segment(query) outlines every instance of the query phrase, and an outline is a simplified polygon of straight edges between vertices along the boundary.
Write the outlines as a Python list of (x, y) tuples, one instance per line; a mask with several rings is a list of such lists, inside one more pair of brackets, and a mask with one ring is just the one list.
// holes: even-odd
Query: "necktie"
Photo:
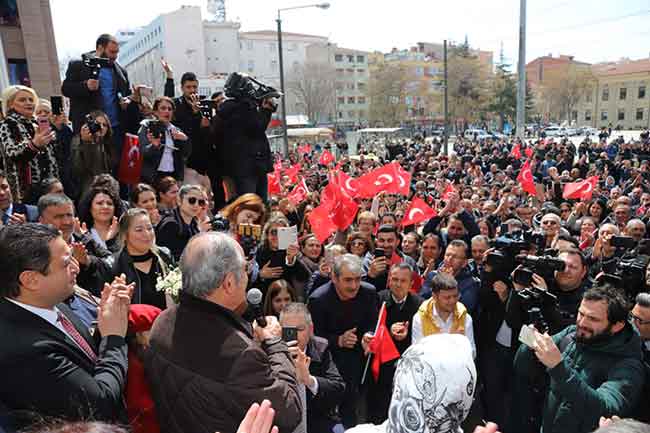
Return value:
[(58, 311), (58, 320), (61, 324), (66, 332), (84, 352), (93, 363), (97, 363), (97, 355), (85, 339), (81, 335), (69, 319), (65, 315)]

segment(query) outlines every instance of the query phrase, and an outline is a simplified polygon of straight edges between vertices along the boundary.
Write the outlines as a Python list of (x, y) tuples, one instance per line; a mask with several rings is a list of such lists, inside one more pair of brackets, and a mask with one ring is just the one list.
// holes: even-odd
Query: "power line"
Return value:
[(544, 30), (530, 33), (533, 34), (546, 34), (550, 32), (559, 32), (568, 30), (572, 30), (583, 27), (588, 26), (607, 23), (618, 21), (633, 17), (646, 15), (650, 14), (650, 9), (647, 9), (624, 15), (608, 18), (604, 18), (591, 21), (585, 22), (575, 25), (555, 28), (555, 29)]

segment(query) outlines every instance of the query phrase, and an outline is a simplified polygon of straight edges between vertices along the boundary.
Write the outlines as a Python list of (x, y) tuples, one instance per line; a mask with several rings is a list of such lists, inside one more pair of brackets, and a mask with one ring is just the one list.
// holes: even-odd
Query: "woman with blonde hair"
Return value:
[(16, 85), (6, 88), (2, 94), (2, 100), (5, 117), (0, 123), (0, 169), (4, 169), (13, 197), (14, 202), (21, 203), (29, 200), (32, 190), (32, 186), (38, 186), (41, 181), (53, 177), (59, 178), (58, 168), (53, 143), (56, 136), (47, 119), (41, 124), (37, 124), (34, 115), (39, 100), (34, 90), (25, 86)]
[(262, 200), (257, 194), (251, 193), (247, 193), (240, 196), (230, 204), (221, 209), (220, 214), (229, 221), (230, 225), (231, 231), (235, 232), (237, 224), (262, 224), (265, 214), (266, 209)]

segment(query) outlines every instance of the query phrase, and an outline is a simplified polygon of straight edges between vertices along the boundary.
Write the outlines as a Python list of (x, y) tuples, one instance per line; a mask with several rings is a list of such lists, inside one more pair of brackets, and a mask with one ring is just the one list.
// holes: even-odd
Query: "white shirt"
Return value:
[[(450, 314), (446, 321), (439, 316), (435, 306), (433, 306), (433, 319), (437, 326), (438, 326), (442, 333), (450, 333), (453, 322), (453, 314)], [(424, 337), (422, 322), (419, 313), (416, 313), (412, 320), (412, 344), (415, 344)], [(465, 330), (465, 336), (469, 339), (472, 349), (473, 357), (476, 358), (476, 347), (474, 341), (472, 320), (471, 316), (468, 312), (465, 317), (465, 322), (464, 326)]]
[(497, 333), (496, 338), (496, 342), (505, 347), (511, 347), (512, 337), (512, 330), (506, 322), (504, 319)]
[(58, 319), (59, 310), (55, 307), (52, 309), (48, 309), (34, 306), (22, 303), (10, 298), (4, 298), (7, 300), (42, 318), (44, 320), (49, 323), (60, 331), (67, 336), (74, 342), (78, 345), (81, 350), (85, 353), (84, 349), (79, 346), (76, 342), (74, 338), (67, 333)]
[(168, 127), (165, 132), (165, 139), (163, 143), (161, 143), (164, 147), (163, 153), (158, 167), (158, 171), (169, 173), (174, 171), (174, 163), (173, 152), (174, 142), (171, 133), (170, 127)]

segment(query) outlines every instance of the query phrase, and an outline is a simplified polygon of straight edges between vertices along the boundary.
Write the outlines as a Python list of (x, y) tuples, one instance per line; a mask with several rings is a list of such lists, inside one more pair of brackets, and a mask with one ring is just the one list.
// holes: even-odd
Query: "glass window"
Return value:
[(604, 88), (602, 92), (602, 101), (608, 101), (609, 97), (609, 90), (608, 88)]
[(347, 58), (348, 62), (349, 62), (353, 63), (354, 61), (354, 56), (352, 55), (348, 55)]
[(606, 111), (602, 111), (601, 114), (601, 121), (607, 121), (608, 119), (608, 112)]
[(618, 121), (625, 120), (625, 110), (623, 109), (619, 109), (618, 112)]
[(366, 88), (366, 83), (362, 82), (358, 82), (357, 85), (358, 90), (365, 90)]
[(361, 118), (365, 118), (365, 111), (363, 110), (359, 110), (359, 117)]
[(362, 96), (359, 96), (357, 99), (357, 103), (360, 104), (365, 104), (366, 102), (366, 98)]
[(365, 57), (361, 55), (357, 55), (357, 63), (364, 63), (365, 59)]
[(355, 102), (355, 97), (348, 97), (347, 99), (347, 103), (350, 104), (354, 104)]
[(638, 90), (638, 99), (644, 99), (646, 95), (646, 87), (645, 85), (641, 85)]
[(252, 50), (253, 48), (253, 42), (251, 41), (247, 41), (247, 48), (248, 50)]
[(365, 73), (365, 69), (357, 69), (357, 73), (361, 74)]
[(591, 110), (586, 110), (585, 113), (585, 121), (591, 121), (592, 119), (592, 115)]
[(591, 92), (588, 92), (586, 95), (585, 99), (587, 103), (591, 103), (592, 99), (592, 95)]
[(619, 99), (621, 100), (625, 100), (627, 95), (627, 89), (625, 88), (620, 88), (619, 93)]
[(337, 103), (340, 104), (345, 104), (345, 97), (337, 97)]
[(637, 108), (636, 113), (636, 120), (643, 120), (644, 116), (644, 109), (642, 108)]
[(343, 55), (339, 54), (335, 54), (335, 61), (338, 62), (342, 62), (343, 60)]
[(28, 83), (29, 79), (28, 67), (26, 60), (22, 59), (8, 59), (7, 62), (8, 63), (9, 81), (11, 85), (24, 85)]

